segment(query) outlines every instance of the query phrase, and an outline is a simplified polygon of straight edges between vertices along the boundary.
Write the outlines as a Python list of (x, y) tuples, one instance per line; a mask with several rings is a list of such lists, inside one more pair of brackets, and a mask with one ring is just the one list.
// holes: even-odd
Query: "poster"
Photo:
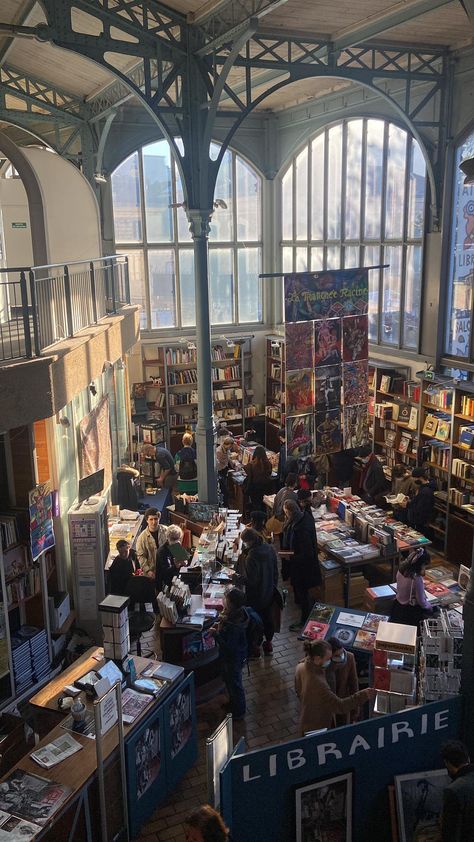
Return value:
[(296, 790), (296, 842), (313, 842), (317, 840), (323, 842), (352, 842), (352, 772), (336, 777), (320, 780)]
[(348, 317), (342, 320), (343, 332), (342, 338), (343, 362), (353, 362), (359, 360), (363, 360), (368, 358), (368, 315), (354, 316)]
[(341, 361), (341, 319), (315, 320), (315, 366), (325, 366), (339, 364)]
[(285, 325), (285, 341), (286, 367), (287, 371), (305, 368), (313, 368), (313, 325), (307, 322), (302, 322), (298, 323), (289, 323)]
[(55, 542), (53, 526), (52, 501), (52, 496), (49, 483), (45, 483), (35, 487), (29, 494), (29, 504), (30, 536), (32, 557), (34, 561), (45, 551), (54, 546)]
[(368, 314), (368, 270), (361, 268), (356, 269), (338, 270), (316, 273), (299, 273), (285, 276), (284, 283), (285, 323), (320, 319), (327, 318)]
[(291, 415), (301, 414), (313, 410), (314, 399), (313, 382), (313, 373), (312, 369), (301, 369), (303, 370), (287, 372), (286, 377), (286, 411)]
[(150, 726), (146, 727), (136, 743), (135, 748), (136, 793), (137, 800), (141, 798), (144, 794), (152, 785), (159, 775), (161, 763), (160, 740), (159, 723), (157, 719)]
[(343, 403), (344, 407), (364, 403), (368, 404), (368, 361), (359, 361), (352, 363), (343, 364)]
[(104, 396), (90, 413), (79, 422), (80, 448), (80, 479), (94, 473), (103, 468), (104, 472), (104, 494), (112, 482), (112, 456), (109, 411), (109, 401), (108, 396)]
[(322, 413), (316, 413), (315, 419), (316, 437), (316, 455), (340, 451), (342, 446), (341, 416), (339, 408)]
[(315, 373), (315, 405), (316, 411), (324, 411), (341, 407), (342, 368), (340, 365), (318, 368)]
[(363, 445), (369, 443), (368, 412), (367, 404), (361, 404), (344, 407), (343, 418), (343, 443), (344, 449), (349, 449), (358, 447)]
[(191, 697), (191, 688), (188, 686), (179, 692), (170, 704), (169, 712), (171, 731), (171, 757), (173, 760), (186, 745), (192, 734), (193, 730), (192, 708)]
[(437, 769), (437, 770), (400, 775), (395, 777), (395, 785), (400, 842), (414, 842), (418, 840), (431, 838), (428, 834), (439, 830), (439, 823), (441, 815), (443, 802), (443, 791), (450, 781), (446, 769)]
[(313, 434), (314, 430), (313, 417), (313, 413), (292, 417), (290, 416), (286, 418), (286, 438), (288, 458), (297, 458), (309, 455), (313, 452)]

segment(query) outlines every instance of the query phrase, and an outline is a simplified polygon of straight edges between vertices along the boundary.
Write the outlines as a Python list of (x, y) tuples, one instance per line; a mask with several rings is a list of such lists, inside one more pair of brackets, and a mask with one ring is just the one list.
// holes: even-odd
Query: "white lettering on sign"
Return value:
[(392, 724), (392, 743), (397, 743), (399, 740), (399, 735), (404, 733), (407, 734), (408, 738), (413, 738), (414, 734), (413, 730), (409, 727), (409, 723), (405, 721), (400, 722), (396, 722)]
[(290, 770), (299, 768), (306, 764), (306, 760), (303, 749), (295, 749), (288, 751), (287, 756), (288, 769)]
[(317, 747), (318, 761), (319, 765), (324, 765), (326, 762), (327, 755), (331, 755), (337, 759), (342, 759), (342, 754), (337, 748), (335, 743), (325, 743)]
[(362, 748), (366, 751), (371, 749), (370, 744), (361, 735), (357, 735), (354, 739), (351, 745), (349, 752), (349, 756), (353, 756), (358, 748)]
[(449, 714), (449, 710), (444, 710), (436, 713), (435, 716), (435, 730), (440, 730), (448, 727), (448, 723), (447, 721)]

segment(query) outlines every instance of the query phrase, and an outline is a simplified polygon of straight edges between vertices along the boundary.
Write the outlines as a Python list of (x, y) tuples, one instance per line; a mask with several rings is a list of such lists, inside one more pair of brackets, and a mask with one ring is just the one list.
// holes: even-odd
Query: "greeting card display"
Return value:
[(343, 364), (343, 400), (344, 406), (349, 406), (368, 402), (368, 361), (359, 361), (352, 363)]
[(351, 362), (368, 359), (368, 315), (348, 317), (343, 319), (342, 342), (343, 362)]
[(311, 414), (287, 417), (286, 422), (286, 433), (287, 453), (289, 458), (298, 458), (308, 455), (313, 452), (314, 426), (313, 420), (314, 416)]
[(313, 325), (309, 322), (300, 322), (298, 323), (287, 323), (285, 326), (285, 339), (286, 365), (287, 371), (313, 367)]
[(323, 413), (316, 413), (315, 419), (316, 433), (316, 453), (319, 454), (334, 452), (341, 450), (342, 446), (341, 419), (340, 411), (336, 409)]
[(315, 341), (315, 367), (339, 364), (341, 361), (341, 319), (326, 319), (314, 321), (315, 329), (314, 333)]
[(303, 369), (303, 370), (287, 372), (286, 379), (286, 406), (289, 414), (301, 414), (312, 410), (314, 402), (313, 385), (313, 373), (312, 369)]
[(368, 418), (367, 404), (361, 404), (357, 405), (344, 407), (343, 420), (343, 440), (345, 449), (355, 448), (368, 443), (369, 439)]
[(339, 408), (341, 404), (342, 370), (340, 365), (330, 366), (317, 369), (315, 373), (315, 405), (316, 411), (322, 411)]

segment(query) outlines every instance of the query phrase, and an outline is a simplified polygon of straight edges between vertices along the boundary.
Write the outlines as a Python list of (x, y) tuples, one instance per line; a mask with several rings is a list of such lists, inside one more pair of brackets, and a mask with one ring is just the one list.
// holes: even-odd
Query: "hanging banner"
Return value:
[(30, 536), (32, 557), (34, 561), (45, 551), (54, 546), (55, 542), (53, 527), (52, 494), (48, 482), (35, 487), (29, 494), (29, 504)]
[(284, 276), (285, 323), (348, 316), (357, 316), (367, 314), (368, 310), (368, 269), (360, 268), (356, 269), (336, 270), (316, 273), (298, 273)]

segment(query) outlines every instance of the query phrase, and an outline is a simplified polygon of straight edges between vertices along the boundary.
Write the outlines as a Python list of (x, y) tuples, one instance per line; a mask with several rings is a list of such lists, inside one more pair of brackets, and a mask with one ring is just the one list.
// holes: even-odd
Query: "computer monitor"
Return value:
[(78, 501), (80, 504), (91, 496), (100, 494), (103, 490), (104, 486), (104, 468), (102, 468), (97, 471), (79, 480)]

